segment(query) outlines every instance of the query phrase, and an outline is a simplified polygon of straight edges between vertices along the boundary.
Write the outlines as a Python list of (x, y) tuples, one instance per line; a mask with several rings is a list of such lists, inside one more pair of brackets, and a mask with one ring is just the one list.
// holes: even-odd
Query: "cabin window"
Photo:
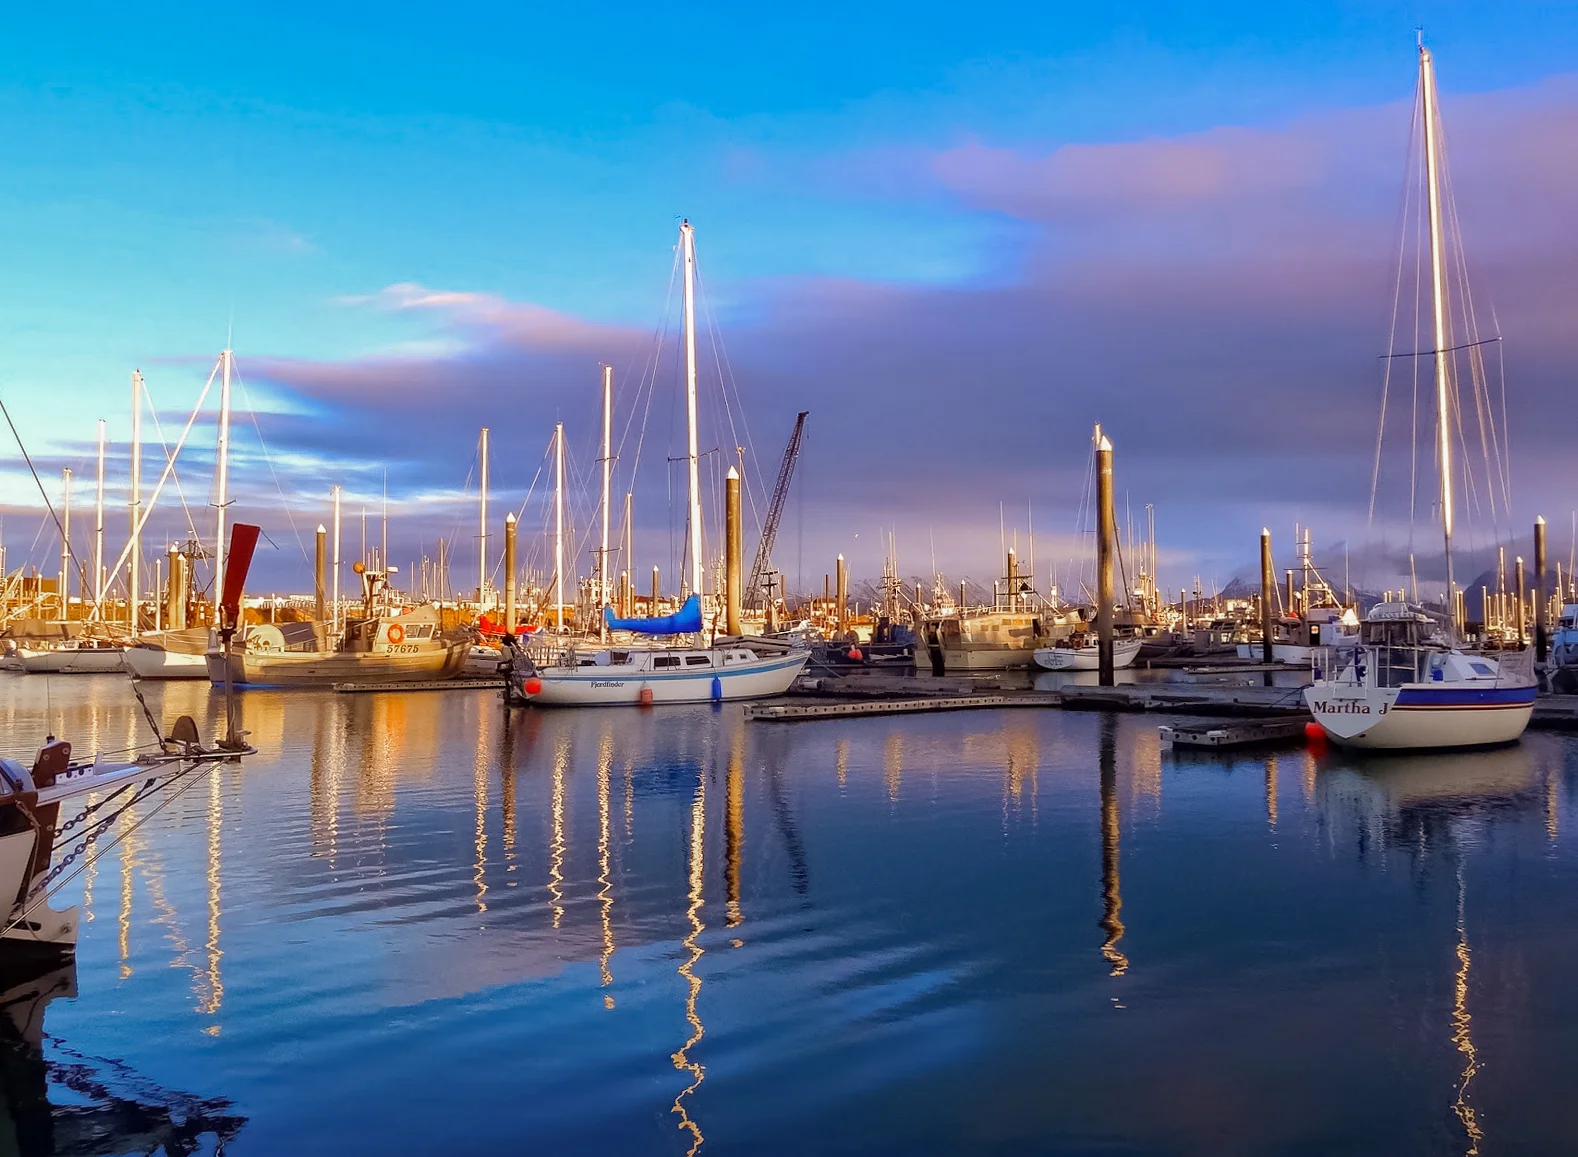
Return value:
[(1494, 670), (1486, 663), (1476, 661), (1472, 661), (1469, 665), (1476, 675), (1489, 677), (1495, 674)]
[(616, 652), (611, 652), (610, 659), (610, 665), (628, 665), (631, 657), (629, 652)]
[(680, 661), (678, 657), (672, 656), (656, 656), (653, 660), (653, 668), (672, 668), (680, 666)]
[(711, 666), (711, 657), (704, 655), (688, 655), (685, 660), (687, 666)]

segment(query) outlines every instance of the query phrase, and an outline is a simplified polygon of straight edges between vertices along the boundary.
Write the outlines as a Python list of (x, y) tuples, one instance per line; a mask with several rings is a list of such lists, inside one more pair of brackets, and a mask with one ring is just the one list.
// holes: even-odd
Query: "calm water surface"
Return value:
[[(1155, 718), (1023, 710), (794, 724), (744, 723), (737, 708), (513, 713), (484, 691), (366, 695), (248, 692), (243, 711), (261, 755), (198, 781), (134, 830), (71, 887), (87, 910), (78, 960), (52, 1001), (14, 1006), (4, 1052), (5, 1139), (22, 1152), (433, 1153), (1527, 1153), (1578, 1147), (1578, 828), (1578, 741), (1543, 733), (1500, 753), (1361, 761), (1336, 753), (1173, 758), (1159, 751)], [(88, 750), (143, 742), (147, 733), (124, 679), (3, 677), (0, 705), (8, 753), (28, 755), (48, 728)], [(218, 714), (205, 685), (173, 684), (148, 695), (156, 716)]]

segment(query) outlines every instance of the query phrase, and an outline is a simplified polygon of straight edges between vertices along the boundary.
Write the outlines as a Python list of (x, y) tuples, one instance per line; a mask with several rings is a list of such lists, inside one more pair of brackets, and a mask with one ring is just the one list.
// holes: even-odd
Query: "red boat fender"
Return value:
[(642, 706), (650, 706), (653, 702), (653, 690), (649, 687), (642, 687), (638, 694), (638, 704)]
[(524, 681), (524, 690), (526, 694), (534, 696), (540, 693), (542, 689), (541, 680), (535, 677), (531, 677)]

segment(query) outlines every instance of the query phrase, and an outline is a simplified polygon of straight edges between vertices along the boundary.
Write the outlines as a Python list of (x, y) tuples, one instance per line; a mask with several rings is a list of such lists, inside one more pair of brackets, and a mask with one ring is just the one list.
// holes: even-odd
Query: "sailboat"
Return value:
[[(208, 627), (183, 625), (187, 610), (184, 583), (175, 573), (177, 556), (173, 554), (169, 581), (173, 596), (168, 598), (173, 626), (169, 629), (146, 633), (136, 637), (124, 656), (124, 667), (135, 679), (209, 679), (209, 670), (206, 655), (213, 644)], [(221, 387), (216, 462), (217, 504), (216, 557), (222, 549), (228, 492), (229, 432), (231, 412), (232, 350), (224, 349), (220, 361)], [(140, 375), (134, 375), (134, 407), (142, 406)], [(140, 415), (134, 418), (134, 430), (140, 423)], [(178, 627), (173, 625), (178, 618), (183, 624)], [(140, 550), (140, 544), (134, 544), (133, 550)], [(189, 558), (182, 566), (191, 565)]]
[[(609, 631), (624, 631), (643, 639), (695, 637), (695, 645), (650, 643), (582, 650), (573, 641), (538, 663), (519, 652), (511, 664), (507, 692), (511, 699), (547, 706), (625, 705), (745, 700), (785, 693), (805, 668), (811, 653), (757, 638), (715, 639), (710, 645), (700, 642), (703, 626), (702, 599), (703, 585), (695, 325), (695, 246), (693, 229), (687, 219), (681, 225), (688, 448), (689, 597), (676, 614), (654, 619), (617, 619), (604, 604), (604, 622)], [(600, 590), (606, 599), (606, 582)]]
[(1419, 88), (1422, 111), (1433, 299), (1437, 458), (1447, 581), (1446, 615), (1435, 617), (1410, 602), (1377, 603), (1362, 623), (1359, 644), (1351, 648), (1322, 648), (1313, 658), (1313, 684), (1305, 690), (1306, 703), (1326, 735), (1343, 746), (1400, 750), (1486, 746), (1517, 741), (1529, 723), (1536, 693), (1531, 652), (1504, 652), (1496, 659), (1464, 651), (1456, 643), (1457, 594), (1452, 567), (1454, 483), (1452, 466), (1453, 416), (1459, 412), (1449, 355), (1454, 349), (1449, 327), (1443, 236), (1439, 111), (1431, 53), (1419, 44)]

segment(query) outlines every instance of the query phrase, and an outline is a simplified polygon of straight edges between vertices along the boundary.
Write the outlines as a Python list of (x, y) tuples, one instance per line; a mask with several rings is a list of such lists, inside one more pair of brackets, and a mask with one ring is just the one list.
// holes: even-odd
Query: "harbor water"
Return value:
[[(5, 1141), (21, 1152), (273, 1153), (782, 1153), (1510, 1153), (1570, 1150), (1578, 1135), (1571, 1080), (1578, 1067), (1578, 739), (1539, 732), (1500, 752), (1370, 759), (1303, 748), (1204, 756), (1162, 751), (1155, 717), (1020, 709), (787, 724), (745, 721), (739, 707), (505, 712), (493, 692), (245, 693), (242, 715), (260, 754), (146, 800), (66, 892), (85, 907), (79, 956), (46, 1000), (16, 1003), (4, 1025)], [(146, 742), (149, 728), (124, 678), (7, 677), (0, 705), (11, 756), (28, 757), (47, 732), (107, 752)], [(204, 684), (147, 688), (156, 719), (190, 713), (211, 733), (221, 704)]]

